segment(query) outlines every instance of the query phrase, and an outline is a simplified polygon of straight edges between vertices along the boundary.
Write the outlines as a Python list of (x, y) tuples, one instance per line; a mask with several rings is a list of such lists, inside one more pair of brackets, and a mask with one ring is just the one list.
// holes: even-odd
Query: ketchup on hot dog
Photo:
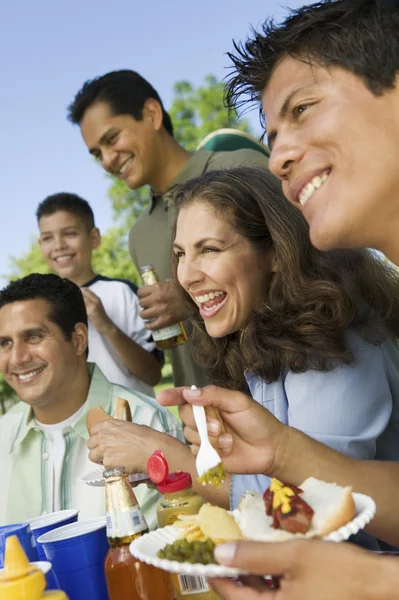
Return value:
[(314, 512), (312, 508), (299, 496), (302, 490), (295, 485), (281, 482), (273, 477), (270, 487), (266, 491), (263, 497), (267, 515), (273, 517), (273, 527), (277, 529), (282, 529), (291, 533), (305, 533), (309, 530)]

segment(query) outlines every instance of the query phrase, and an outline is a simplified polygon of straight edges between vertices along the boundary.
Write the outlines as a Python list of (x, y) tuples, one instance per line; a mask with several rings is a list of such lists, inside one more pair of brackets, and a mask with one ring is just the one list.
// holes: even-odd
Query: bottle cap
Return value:
[(159, 492), (164, 493), (171, 493), (184, 490), (192, 486), (192, 479), (190, 474), (185, 472), (179, 471), (169, 474), (169, 470), (167, 461), (162, 451), (156, 450), (148, 460), (147, 467), (148, 475), (153, 482), (157, 484)]
[(30, 565), (27, 557), (17, 537), (18, 536), (10, 536), (6, 539), (4, 569), (0, 576), (0, 596), (2, 600), (39, 600), (42, 596), (44, 590), (46, 586), (46, 581), (42, 572)]

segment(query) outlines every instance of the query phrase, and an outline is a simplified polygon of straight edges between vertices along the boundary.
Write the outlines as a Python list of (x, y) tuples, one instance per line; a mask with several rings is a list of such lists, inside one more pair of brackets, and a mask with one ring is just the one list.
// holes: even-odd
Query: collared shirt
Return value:
[[(269, 385), (256, 376), (248, 375), (247, 380), (253, 398), (268, 410), (281, 422), (304, 432), (309, 436), (342, 453), (358, 459), (399, 460), (399, 352), (397, 343), (390, 339), (380, 345), (371, 345), (352, 332), (348, 334), (348, 340), (356, 360), (350, 365), (339, 364), (332, 371), (324, 372), (311, 370), (297, 374), (290, 372)], [(270, 484), (270, 478), (262, 475), (233, 475), (230, 492), (231, 509), (236, 508), (245, 490), (252, 490), (263, 493)]]
[[(0, 419), (0, 525), (24, 521), (53, 510), (53, 468), (51, 446), (45, 434), (36, 424), (31, 408), (26, 404), (20, 402)], [(61, 477), (60, 495), (62, 508), (75, 508), (80, 510), (80, 519), (105, 515), (105, 497), (104, 488), (90, 486), (77, 482), (78, 478), (97, 467), (88, 459), (86, 418), (87, 412), (94, 406), (100, 406), (112, 416), (116, 398), (121, 397), (129, 401), (134, 423), (148, 426), (171, 435), (184, 442), (181, 426), (168, 410), (160, 406), (154, 399), (139, 393), (109, 382), (97, 366), (89, 363), (90, 387), (84, 410), (78, 420), (63, 431), (66, 446)], [(154, 490), (148, 489), (146, 485), (139, 485), (134, 491), (150, 527), (156, 527), (156, 519), (155, 508), (160, 495)]]
[[(194, 152), (176, 178), (169, 186), (164, 195), (153, 195), (149, 205), (140, 215), (137, 219), (131, 230), (129, 238), (129, 247), (132, 258), (138, 270), (143, 266), (149, 264), (153, 265), (160, 279), (164, 280), (172, 277), (171, 260), (172, 244), (171, 235), (175, 212), (172, 197), (173, 190), (178, 185), (211, 170), (219, 170), (242, 166), (258, 167), (268, 169), (268, 159), (263, 153), (249, 149), (232, 151), (222, 152), (210, 152), (203, 150)], [(194, 384), (198, 386), (205, 386), (208, 382), (202, 369), (196, 365), (192, 357), (189, 341), (170, 351), (170, 355), (173, 369), (174, 384), (177, 386)], [(191, 328), (189, 323), (185, 322), (186, 329), (190, 332)]]

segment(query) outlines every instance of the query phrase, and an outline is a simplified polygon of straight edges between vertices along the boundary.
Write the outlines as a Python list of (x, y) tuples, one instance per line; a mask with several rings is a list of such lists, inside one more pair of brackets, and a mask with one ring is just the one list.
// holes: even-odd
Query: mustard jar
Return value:
[[(159, 491), (162, 495), (157, 505), (157, 516), (159, 528), (174, 524), (180, 514), (193, 515), (198, 513), (204, 501), (201, 496), (192, 489), (192, 479), (190, 473), (179, 471), (169, 473), (169, 467), (165, 456), (162, 451), (156, 450), (148, 460), (147, 465), (148, 476), (157, 486)], [(176, 590), (178, 600), (220, 600), (210, 587), (205, 577), (171, 574), (172, 580)]]

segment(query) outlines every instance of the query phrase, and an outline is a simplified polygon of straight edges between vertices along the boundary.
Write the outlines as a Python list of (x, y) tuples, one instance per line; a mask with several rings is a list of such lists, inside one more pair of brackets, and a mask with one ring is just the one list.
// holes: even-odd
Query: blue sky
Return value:
[[(304, 0), (204, 0), (200, 2), (177, 0), (154, 0), (150, 2), (131, 0), (34, 0), (17, 0), (3, 3), (0, 15), (0, 45), (1, 67), (0, 98), (1, 142), (1, 196), (2, 217), (0, 221), (1, 250), (0, 255), (0, 274), (9, 273), (9, 255), (19, 256), (28, 249), (31, 236), (36, 234), (35, 210), (38, 203), (49, 194), (64, 191), (76, 192), (86, 198), (94, 209), (98, 226), (104, 231), (113, 223), (107, 192), (108, 183), (102, 171), (90, 158), (80, 136), (79, 129), (66, 121), (66, 108), (84, 81), (113, 69), (130, 68), (138, 71), (152, 83), (168, 108), (172, 99), (172, 88), (175, 81), (184, 79), (198, 85), (209, 72), (222, 79), (230, 62), (224, 53), (232, 49), (232, 39), (244, 40), (252, 25), (257, 26), (269, 15), (275, 15), (278, 20), (286, 12), (281, 6), (299, 7)], [(257, 128), (257, 117), (253, 113), (252, 121)]]

